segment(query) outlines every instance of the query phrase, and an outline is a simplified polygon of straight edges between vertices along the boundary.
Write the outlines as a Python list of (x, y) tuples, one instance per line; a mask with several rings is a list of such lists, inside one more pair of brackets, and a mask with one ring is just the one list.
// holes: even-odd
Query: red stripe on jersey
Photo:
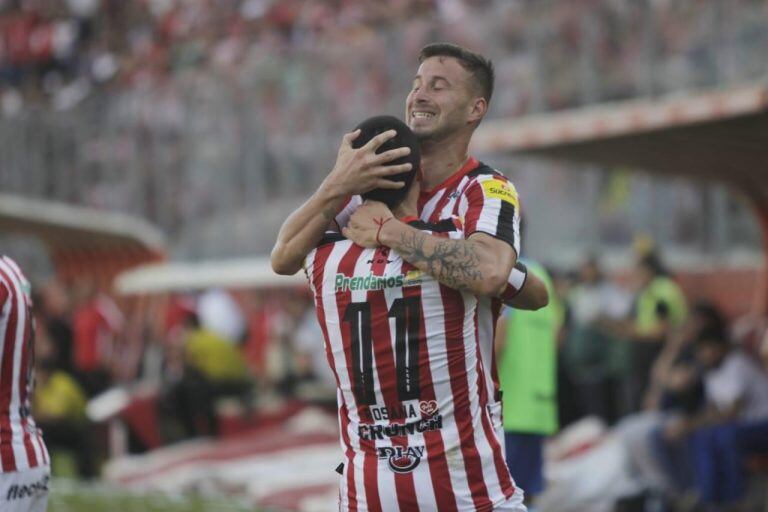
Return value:
[[(377, 483), (378, 461), (374, 441), (360, 439), (361, 450), (364, 454), (363, 477), (366, 502), (369, 510), (376, 512), (381, 511), (381, 507)], [(354, 276), (355, 267), (364, 249), (354, 243), (341, 259), (338, 266), (337, 272), (349, 277)], [(351, 337), (343, 322), (340, 329), (346, 360), (349, 380), (354, 389), (355, 378), (352, 361)], [(336, 292), (337, 310), (340, 318), (344, 318), (344, 312), (351, 301), (351, 291)], [(354, 403), (359, 417), (362, 418), (366, 410), (365, 404)]]
[(484, 408), (481, 412), (481, 418), (484, 433), (492, 449), (495, 469), (502, 491), (507, 499), (511, 498), (515, 491), (515, 487), (512, 480), (508, 467), (505, 461), (504, 454), (490, 419), (487, 408)]
[[(493, 393), (494, 401), (501, 401), (500, 390), (500, 383), (498, 373), (496, 354), (495, 350), (491, 349), (491, 375), (494, 386)], [(492, 335), (491, 340), (492, 344), (495, 343), (495, 338), (497, 329), (497, 325), (500, 314), (502, 303), (498, 298), (493, 298), (491, 302), (492, 322)]]
[[(426, 445), (427, 457), (435, 500), (438, 510), (448, 512), (457, 511), (456, 499), (445, 454), (445, 447), (441, 431), (428, 431), (423, 433)], [(420, 315), (419, 340), (425, 341), (419, 345), (420, 383), (420, 397), (422, 401), (431, 402), (436, 400), (429, 357), (424, 314)], [(403, 297), (421, 297), (421, 286), (403, 287)], [(402, 272), (406, 273), (416, 268), (403, 260)]]
[(323, 283), (325, 266), (335, 245), (327, 244), (316, 249), (312, 267), (312, 287), (314, 288), (316, 297), (316, 312), (323, 336), (327, 360), (332, 371), (338, 387), (340, 387), (340, 382), (333, 360), (332, 349), (330, 344), (327, 340), (329, 339), (322, 296), (323, 292)]
[(351, 444), (348, 431), (349, 427), (349, 414), (347, 406), (342, 397), (342, 403), (339, 409), (339, 416), (341, 419), (341, 423), (340, 427), (341, 431), (342, 439), (346, 447), (346, 465), (347, 489), (348, 511), (355, 512), (358, 510), (358, 505), (355, 480), (354, 476), (355, 474), (354, 458), (355, 454)]
[[(514, 488), (509, 471), (504, 459), (504, 454), (490, 419), (488, 408), (490, 390), (487, 389), (485, 375), (487, 370), (484, 366), (481, 352), (480, 343), (486, 340), (480, 340), (479, 333), (479, 325), (478, 312), (475, 311), (474, 319), (475, 331), (475, 335), (478, 342), (477, 348), (478, 366), (478, 386), (480, 398), (481, 410), (481, 417), (483, 432), (492, 450), (495, 469), (502, 491), (508, 500), (514, 493)], [(492, 367), (496, 365), (493, 358), (494, 350), (491, 350), (492, 358), (491, 363)], [(495, 322), (494, 324), (493, 335), (490, 340), (495, 340)]]
[[(389, 324), (389, 316), (382, 314), (389, 310), (383, 290), (367, 291), (367, 298), (372, 310), (379, 313), (371, 316), (371, 331), (378, 378), (385, 408), (394, 409), (399, 407), (401, 402), (398, 394), (397, 373)], [(418, 509), (414, 480), (412, 473), (402, 474), (394, 473), (394, 479), (398, 505), (401, 510), (409, 510)], [(379, 276), (383, 275), (387, 265), (389, 248), (383, 248), (376, 251), (372, 268), (372, 274)], [(408, 447), (407, 438), (391, 437), (392, 446)], [(402, 421), (390, 420), (390, 423), (406, 424), (407, 418), (403, 418)]]
[(481, 459), (475, 445), (469, 389), (464, 347), (466, 342), (463, 337), (464, 309), (464, 301), (461, 293), (440, 284), (444, 313), (446, 337), (446, 348), (448, 352), (448, 366), (451, 377), (450, 382), (454, 403), (454, 415), (459, 433), (466, 474), (475, 507), (479, 510), (491, 510), (492, 504), (484, 480)]
[[(468, 207), (464, 219), (465, 235), (468, 236), (475, 232), (477, 224), (480, 219), (485, 203), (485, 194), (479, 182), (474, 182), (467, 187), (464, 194), (467, 199)], [(459, 200), (455, 205), (459, 206)]]
[[(21, 364), (18, 383), (20, 404), (28, 414), (28, 394), (30, 383), (28, 366), (34, 363), (29, 361), (29, 357), (31, 350), (28, 350), (27, 340), (32, 336), (31, 329), (31, 318), (26, 319), (24, 331), (24, 342), (22, 346), (22, 353)], [(23, 441), (27, 455), (29, 467), (37, 467), (38, 463), (29, 431), (29, 424), (27, 414), (22, 414), (21, 419), (21, 424), (23, 435)], [(26, 314), (32, 313), (28, 309)]]
[[(31, 376), (30, 365), (34, 365), (34, 357), (32, 341), (33, 332), (32, 327), (31, 308), (26, 308), (25, 314), (21, 358), (18, 381), (19, 399), (19, 405), (24, 411), (21, 415), (21, 426), (23, 434), (23, 442), (27, 456), (29, 468), (37, 467), (38, 463), (31, 437), (29, 430), (29, 423), (27, 415), (29, 414), (29, 399), (28, 394), (32, 385)], [(13, 265), (9, 265), (9, 271), (14, 274), (16, 281), (20, 283), (24, 280), (20, 270)], [(30, 362), (30, 354), (33, 358)]]
[[(323, 287), (325, 268), (327, 262), (334, 248), (334, 244), (327, 244), (316, 249), (312, 267), (312, 284), (317, 298), (316, 302), (316, 311), (321, 329), (323, 334), (327, 360), (332, 371), (338, 387), (340, 388), (340, 380), (333, 360), (333, 356), (328, 334), (323, 301)], [(348, 433), (349, 423), (347, 407), (342, 395), (339, 405), (340, 430), (343, 443), (345, 447), (347, 484), (347, 495), (349, 511), (357, 511), (358, 507), (355, 489), (354, 470), (354, 453)]]
[(485, 367), (483, 363), (483, 359), (480, 342), (478, 311), (476, 309), (474, 313), (473, 321), (474, 325), (475, 337), (478, 341), (476, 349), (478, 370), (478, 389), (481, 408), (484, 408), (490, 403), (488, 399), (488, 392), (485, 379)]
[(0, 462), (3, 472), (13, 472), (17, 470), (17, 465), (13, 449), (13, 433), (10, 415), (11, 411), (14, 360), (13, 361), (16, 344), (16, 335), (18, 319), (17, 295), (19, 291), (6, 273), (0, 267), (0, 280), (4, 281), (8, 288), (7, 301), (9, 314), (3, 339), (3, 346), (0, 364)]

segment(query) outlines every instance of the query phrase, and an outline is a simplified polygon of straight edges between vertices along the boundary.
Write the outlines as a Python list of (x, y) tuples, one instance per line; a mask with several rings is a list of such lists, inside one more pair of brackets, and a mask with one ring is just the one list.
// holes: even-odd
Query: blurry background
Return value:
[[(331, 382), (326, 379), (322, 346), (302, 279), (277, 279), (264, 262), (282, 220), (314, 190), (332, 166), (341, 135), (366, 117), (383, 112), (401, 116), (421, 46), (445, 39), (488, 55), (497, 67), (496, 91), (485, 128), (524, 126), (551, 113), (607, 105), (602, 112), (622, 112), (622, 99), (667, 105), (673, 114), (702, 92), (723, 94), (751, 87), (755, 115), (765, 112), (768, 41), (768, 1), (757, 0), (0, 0), (0, 249), (18, 260), (38, 289), (39, 350), (41, 403), (69, 405), (39, 412), (62, 448), (53, 447), (55, 474), (109, 481), (90, 488), (62, 479), (55, 480), (54, 510), (116, 492), (128, 508), (136, 490), (232, 497), (232, 507), (271, 506), (280, 509), (327, 510), (335, 495), (333, 468), (338, 457)], [(672, 272), (690, 304), (707, 298), (723, 313), (727, 326), (758, 360), (766, 326), (763, 240), (755, 208), (767, 181), (764, 158), (745, 163), (756, 176), (728, 188), (710, 168), (699, 172), (665, 143), (652, 148), (681, 172), (648, 172), (631, 164), (577, 163), (527, 154), (525, 144), (494, 141), (476, 147), (476, 155), (510, 176), (520, 192), (525, 223), (524, 255), (549, 267), (566, 312), (573, 309), (589, 256), (626, 299), (621, 319), (632, 324), (642, 290), (637, 260), (653, 251)], [(586, 417), (601, 418), (605, 428), (642, 407), (639, 402), (619, 411), (566, 395), (560, 395), (562, 426)], [(588, 367), (571, 335), (581, 318), (568, 313), (560, 334), (562, 382)], [(723, 151), (723, 176), (735, 175), (741, 156), (738, 141)], [(295, 458), (314, 457), (319, 470), (296, 476)], [(287, 431), (308, 445), (275, 454)], [(582, 510), (610, 510), (613, 504), (588, 501)], [(155, 469), (136, 454), (154, 452)], [(193, 500), (179, 507), (208, 506)]]

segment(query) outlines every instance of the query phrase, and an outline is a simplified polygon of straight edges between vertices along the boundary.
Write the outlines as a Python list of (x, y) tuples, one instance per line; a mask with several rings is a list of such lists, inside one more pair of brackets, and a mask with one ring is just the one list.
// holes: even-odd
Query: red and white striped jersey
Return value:
[[(466, 238), (476, 232), (486, 233), (510, 244), (519, 257), (520, 251), (520, 203), (517, 191), (512, 183), (502, 174), (471, 156), (462, 167), (438, 186), (429, 191), (422, 191), (419, 200), (419, 218), (442, 231), (451, 229), (451, 225), (456, 225), (459, 229), (450, 232), (450, 238)], [(487, 388), (492, 391), (489, 407), (500, 416), (501, 412), (498, 377), (493, 346), (496, 324), (501, 306), (501, 300), (482, 297), (478, 299), (477, 326), (481, 357), (486, 369)], [(361, 196), (354, 196), (345, 205), (335, 219), (339, 227), (345, 226), (353, 212), (362, 202)], [(513, 289), (522, 284), (509, 281)]]
[[(510, 499), (516, 491), (504, 461), (500, 411), (493, 375), (492, 340), (495, 302), (444, 286), (388, 249), (364, 249), (336, 234), (328, 234), (306, 259), (305, 268), (314, 296), (318, 318), (324, 334), (327, 358), (337, 380), (341, 441), (346, 460), (341, 492), (341, 510), (490, 510)], [(519, 248), (517, 194), (506, 179), (497, 174), (469, 173), (482, 167), (474, 160), (456, 175), (461, 174), (451, 190), (433, 191), (434, 197), (445, 197), (455, 208), (440, 207), (444, 215), (422, 215), (413, 225), (441, 237), (462, 238), (482, 230)], [(354, 208), (345, 208), (337, 221), (343, 227)], [(433, 213), (437, 204), (425, 195)]]
[(14, 472), (49, 464), (49, 457), (40, 432), (36, 427), (30, 413), (30, 396), (33, 388), (34, 346), (34, 329), (31, 308), (30, 284), (14, 261), (5, 256), (0, 256), (0, 473)]

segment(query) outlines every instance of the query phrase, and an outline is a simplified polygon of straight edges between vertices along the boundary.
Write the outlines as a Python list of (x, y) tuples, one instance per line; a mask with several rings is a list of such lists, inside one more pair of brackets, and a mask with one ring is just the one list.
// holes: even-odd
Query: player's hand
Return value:
[(396, 218), (401, 219), (407, 217), (418, 217), (418, 200), (420, 192), (420, 182), (417, 176), (412, 183), (411, 187), (403, 201), (392, 210)]
[(377, 238), (381, 227), (386, 223), (394, 220), (394, 216), (388, 207), (383, 203), (376, 201), (367, 201), (360, 205), (355, 211), (350, 218), (347, 226), (342, 229), (342, 234), (356, 244), (366, 248), (377, 248), (380, 244)]
[(410, 154), (410, 147), (401, 147), (376, 154), (377, 149), (388, 140), (396, 136), (396, 130), (386, 131), (374, 137), (365, 145), (357, 149), (352, 147), (352, 143), (360, 134), (360, 130), (356, 130), (343, 136), (334, 167), (323, 184), (330, 188), (335, 195), (347, 197), (364, 193), (377, 188), (399, 189), (403, 187), (405, 183), (390, 181), (388, 177), (405, 172), (411, 169), (412, 165), (408, 163), (397, 165), (387, 165), (392, 161)]

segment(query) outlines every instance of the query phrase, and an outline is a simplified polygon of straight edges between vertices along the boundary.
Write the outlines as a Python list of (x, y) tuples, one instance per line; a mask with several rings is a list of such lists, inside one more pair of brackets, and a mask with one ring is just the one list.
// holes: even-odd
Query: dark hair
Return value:
[(691, 309), (693, 313), (701, 317), (702, 321), (701, 332), (708, 332), (709, 335), (728, 340), (728, 325), (724, 315), (718, 307), (713, 303), (703, 299), (696, 302)]
[(697, 334), (695, 340), (695, 346), (710, 345), (714, 345), (726, 348), (730, 346), (729, 340), (723, 336), (721, 330), (709, 328), (705, 328)]
[(668, 276), (669, 274), (667, 270), (663, 264), (658, 254), (654, 252), (649, 253), (644, 255), (640, 258), (639, 263), (640, 266), (649, 270), (655, 275), (660, 276)]
[(494, 87), (494, 78), (495, 76), (493, 64), (490, 60), (480, 54), (454, 44), (442, 42), (427, 45), (421, 49), (418, 60), (421, 64), (426, 58), (445, 56), (454, 58), (458, 60), (462, 67), (471, 73), (477, 84), (483, 97), (490, 103)]
[(389, 208), (394, 208), (404, 200), (420, 168), (420, 149), (417, 137), (404, 122), (392, 116), (384, 115), (368, 118), (355, 128), (361, 130), (360, 134), (352, 143), (352, 148), (359, 148), (366, 144), (375, 136), (392, 129), (396, 130), (396, 136), (388, 140), (377, 149), (376, 154), (402, 147), (410, 147), (411, 153), (387, 163), (387, 165), (398, 165), (406, 163), (412, 163), (411, 170), (387, 177), (390, 181), (400, 181), (406, 184), (400, 189), (377, 188), (362, 194), (363, 199), (367, 199), (384, 202)]

